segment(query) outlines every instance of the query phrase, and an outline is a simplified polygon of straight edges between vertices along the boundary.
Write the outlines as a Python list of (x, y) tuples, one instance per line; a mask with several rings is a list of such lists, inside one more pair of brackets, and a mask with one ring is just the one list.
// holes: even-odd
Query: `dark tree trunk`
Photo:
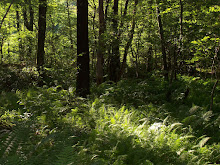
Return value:
[(98, 44), (97, 60), (96, 77), (97, 85), (100, 85), (103, 81), (103, 68), (104, 58), (103, 58), (105, 50), (103, 49), (105, 49), (104, 40), (104, 36), (103, 36), (105, 29), (104, 11), (103, 6), (103, 0), (99, 0), (99, 40), (98, 42), (99, 46)]
[[(159, 6), (157, 8), (157, 14), (159, 29), (160, 37), (161, 45), (162, 53), (163, 63), (164, 77), (166, 81), (169, 81), (168, 72), (167, 62), (167, 58), (165, 44), (164, 34), (162, 22), (160, 12)], [(159, 5), (159, 3), (157, 4)]]
[(32, 7), (31, 0), (29, 0), (29, 7), (30, 17), (29, 30), (32, 31), (33, 31), (34, 21), (34, 11)]
[(16, 20), (17, 22), (16, 23), (17, 27), (17, 31), (20, 32), (20, 16), (19, 12), (18, 7), (17, 5), (16, 16)]
[(1, 60), (0, 62), (2, 65), (3, 61), (3, 48), (4, 36), (1, 38), (0, 52), (0, 60)]
[(37, 58), (37, 67), (39, 71), (42, 67), (43, 69), (44, 61), (44, 57), (45, 53), (44, 49), (45, 41), (46, 23), (46, 17), (47, 5), (47, 1), (45, 0), (40, 0), (39, 3), (39, 13), (38, 30), (38, 41)]
[(77, 67), (78, 69), (76, 87), (76, 91), (77, 95), (85, 98), (90, 92), (90, 81), (89, 76), (90, 72), (89, 67), (89, 54), (88, 35), (88, 0), (77, 0)]
[(113, 17), (112, 21), (113, 25), (113, 29), (114, 37), (112, 43), (112, 53), (110, 57), (109, 73), (109, 77), (110, 81), (116, 82), (119, 81), (120, 62), (119, 47), (118, 29), (118, 4), (119, 0), (114, 0), (113, 13), (114, 14)]
[(111, 0), (106, 0), (106, 4), (105, 11), (104, 16), (105, 14), (105, 21), (107, 21), (108, 15), (108, 11), (109, 5)]
[[(8, 52), (9, 62), (10, 64), (10, 51), (11, 53), (10, 46), (10, 40), (8, 43), (8, 50), (7, 48)], [(11, 26), (10, 21), (8, 24), (8, 29), (10, 32)]]
[(28, 21), (27, 11), (27, 7), (25, 6), (23, 10), (24, 24), (29, 31), (33, 31), (34, 19), (34, 12), (32, 7), (31, 0), (25, 0), (25, 3), (28, 4), (29, 16), (30, 21)]
[(180, 39), (179, 37), (180, 47), (180, 51), (182, 47), (182, 41), (183, 27), (183, 4), (182, 0), (180, 0), (180, 19), (179, 17), (180, 21), (180, 37), (179, 35)]

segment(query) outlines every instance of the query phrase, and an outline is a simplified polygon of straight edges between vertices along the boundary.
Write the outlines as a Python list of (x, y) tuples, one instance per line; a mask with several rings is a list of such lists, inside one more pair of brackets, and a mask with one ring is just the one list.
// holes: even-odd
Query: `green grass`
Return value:
[[(105, 83), (98, 87), (92, 87), (92, 94), (88, 99), (84, 99), (76, 97), (74, 88), (64, 89), (60, 86), (52, 87), (45, 86), (42, 88), (35, 87), (8, 92), (1, 92), (0, 127), (0, 164), (43, 165), (66, 165), (70, 164), (101, 165), (135, 165), (199, 165), (219, 163), (220, 157), (219, 131), (220, 125), (220, 117), (218, 112), (220, 100), (219, 95), (220, 89), (217, 87), (214, 98), (214, 104), (213, 111), (209, 111), (210, 95), (214, 82), (210, 80), (193, 79), (192, 77), (182, 77), (177, 81), (169, 85), (161, 79), (153, 78), (146, 80), (126, 80), (120, 81), (117, 85)], [(185, 98), (184, 93), (189, 87), (189, 95)], [(167, 99), (167, 93), (171, 91), (170, 99)]]

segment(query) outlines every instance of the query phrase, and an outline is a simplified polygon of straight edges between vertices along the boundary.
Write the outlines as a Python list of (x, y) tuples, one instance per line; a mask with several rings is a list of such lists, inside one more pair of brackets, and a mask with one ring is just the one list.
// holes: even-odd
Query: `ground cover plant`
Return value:
[[(220, 128), (218, 107), (220, 100), (218, 96), (219, 89), (216, 89), (215, 101), (215, 105), (212, 112), (209, 111), (210, 91), (212, 89), (213, 81), (195, 80), (191, 77), (183, 77), (172, 86), (173, 91), (170, 102), (166, 101), (167, 85), (162, 79), (140, 80), (122, 80), (117, 85), (105, 83), (98, 87), (93, 87), (93, 95), (86, 99), (75, 97), (75, 88), (64, 89), (60, 86), (52, 87), (44, 86), (43, 88), (34, 87), (24, 90), (18, 90), (11, 92), (1, 92), (1, 148), (0, 153), (1, 159), (0, 164), (115, 164), (182, 164), (217, 164), (220, 158), (219, 129)], [(184, 99), (182, 95), (189, 86), (190, 92), (188, 97)], [(201, 95), (204, 91), (208, 94)], [(200, 99), (197, 97), (200, 93)]]

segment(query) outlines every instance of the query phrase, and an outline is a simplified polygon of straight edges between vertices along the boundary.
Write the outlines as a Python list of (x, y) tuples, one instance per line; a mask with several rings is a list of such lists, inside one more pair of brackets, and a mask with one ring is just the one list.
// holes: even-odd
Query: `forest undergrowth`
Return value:
[[(28, 81), (24, 81), (25, 77), (18, 77), (23, 80), (24, 84), (16, 84), (14, 79), (19, 79), (13, 76), (2, 76), (1, 82), (0, 105), (0, 165), (68, 165), (72, 164), (85, 165), (155, 165), (192, 165), (219, 164), (220, 156), (220, 117), (219, 113), (220, 105), (220, 87), (217, 86), (214, 96), (214, 104), (210, 111), (211, 90), (215, 82), (209, 79), (205, 80), (195, 77), (182, 76), (172, 83), (168, 83), (162, 79), (153, 76), (145, 80), (137, 80), (125, 79), (115, 84), (107, 82), (100, 85), (99, 87), (93, 86), (91, 95), (86, 99), (75, 97), (75, 87), (68, 87), (71, 81), (62, 86), (63, 81), (57, 80), (52, 84), (47, 84), (42, 87), (38, 87)], [(14, 81), (10, 86), (3, 86), (6, 82)]]

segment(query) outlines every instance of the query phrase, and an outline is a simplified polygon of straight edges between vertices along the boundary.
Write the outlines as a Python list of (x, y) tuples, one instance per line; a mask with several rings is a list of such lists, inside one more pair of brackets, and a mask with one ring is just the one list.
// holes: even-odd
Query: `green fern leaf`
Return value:
[(211, 137), (206, 137), (204, 138), (200, 141), (198, 145), (199, 145), (200, 148), (202, 148), (210, 138)]

